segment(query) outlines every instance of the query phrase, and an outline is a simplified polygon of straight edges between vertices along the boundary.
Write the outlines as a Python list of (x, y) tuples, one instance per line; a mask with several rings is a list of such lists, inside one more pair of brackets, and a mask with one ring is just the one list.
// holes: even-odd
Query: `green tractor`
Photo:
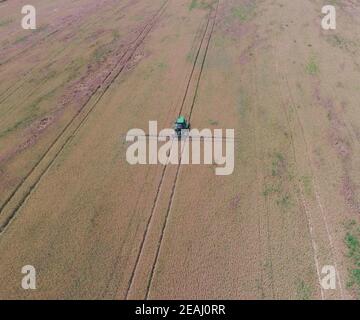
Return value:
[(190, 123), (187, 122), (184, 116), (179, 116), (176, 121), (174, 125), (174, 129), (177, 136), (180, 139), (184, 133), (186, 133), (189, 129), (190, 131)]

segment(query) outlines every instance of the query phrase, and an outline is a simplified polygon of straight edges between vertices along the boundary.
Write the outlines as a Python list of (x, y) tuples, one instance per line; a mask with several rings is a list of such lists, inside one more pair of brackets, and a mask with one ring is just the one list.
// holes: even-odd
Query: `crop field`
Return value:
[[(13, 0), (0, 3), (0, 299), (354, 299), (360, 299), (360, 0)], [(126, 155), (130, 144), (126, 137), (128, 131), (137, 128), (149, 131), (149, 121), (157, 121), (157, 129), (170, 128), (180, 113), (191, 123), (191, 128), (234, 129), (234, 169), (230, 175), (215, 175), (216, 164), (130, 164)], [(22, 7), (27, 4), (36, 7), (36, 29), (28, 30), (21, 27)], [(336, 6), (336, 30), (324, 30), (321, 25), (323, 5)], [(22, 268), (29, 265), (36, 269), (36, 290), (24, 290)]]

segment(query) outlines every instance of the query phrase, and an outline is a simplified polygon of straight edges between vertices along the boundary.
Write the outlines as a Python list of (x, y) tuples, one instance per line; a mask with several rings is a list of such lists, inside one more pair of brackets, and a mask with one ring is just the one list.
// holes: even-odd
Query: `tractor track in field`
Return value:
[[(167, 210), (164, 223), (162, 227), (161, 233), (157, 248), (155, 259), (152, 267), (150, 276), (146, 291), (145, 300), (149, 299), (148, 298), (152, 282), (155, 269), (157, 264), (162, 242), (167, 224), (170, 214), (175, 194), (175, 191), (180, 170), (181, 164), (181, 159), (182, 151), (181, 151), (179, 164), (177, 166), (176, 173)], [(189, 121), (191, 124), (191, 118), (192, 114), (195, 104), (200, 83), (204, 67), (208, 52), (209, 47), (213, 33), (216, 21), (219, 4), (220, 0), (218, 0), (215, 10), (209, 38), (207, 41), (205, 52), (203, 58), (199, 75), (196, 85), (195, 92), (190, 110), (189, 117)], [(209, 22), (211, 18), (211, 13), (210, 11)]]
[[(39, 62), (24, 73), (21, 77), (21, 81), (16, 81), (10, 85), (10, 86), (0, 93), (0, 104), (1, 104), (23, 87), (27, 80), (27, 78), (33, 74), (33, 72), (38, 72), (42, 69), (34, 70), (42, 64), (42, 62)], [(79, 23), (78, 20), (68, 22), (65, 27), (59, 28), (53, 31), (49, 34), (44, 35), (39, 41), (42, 45), (43, 40), (45, 40), (50, 36), (59, 32), (61, 32), (74, 25), (78, 22), (77, 26), (79, 29), (95, 23), (99, 22), (103, 19), (101, 16), (92, 22), (89, 22), (81, 20)], [(56, 57), (63, 52), (62, 48), (57, 51), (52, 53), (51, 57), (55, 58), (47, 64), (50, 65), (57, 63)], [(122, 6), (119, 10), (125, 10), (138, 2), (133, 1)], [(33, 48), (35, 45), (31, 45), (31, 46), (26, 48), (17, 54), (16, 53), (16, 57), (27, 51)], [(8, 61), (0, 62), (0, 66), (5, 64), (11, 61), (15, 56), (8, 59)], [(30, 96), (37, 89), (42, 85), (38, 84), (29, 95)], [(90, 14), (94, 14), (91, 11)], [(82, 15), (86, 16), (86, 13)], [(40, 45), (37, 42), (36, 45)]]
[[(0, 94), (0, 104), (2, 103), (20, 89), (27, 80), (27, 77), (32, 75), (34, 71), (40, 71), (38, 70), (34, 70), (42, 64), (42, 61), (33, 66), (22, 75), (20, 85), (18, 80), (16, 81), (2, 92)], [(90, 25), (101, 21), (102, 17), (98, 17), (94, 22), (80, 21), (77, 25), (78, 29), (85, 27), (90, 24)], [(48, 63), (48, 66), (57, 62), (56, 57), (63, 52), (62, 48), (57, 51), (52, 53), (51, 57), (54, 56), (55, 58)], [(70, 27), (78, 21), (72, 21), (67, 23), (67, 25), (63, 28), (58, 28), (56, 34), (59, 30), (61, 32), (65, 30)], [(39, 40), (40, 43), (47, 39), (51, 35), (55, 34), (55, 30), (50, 34), (44, 35), (44, 37)], [(126, 4), (119, 10), (124, 10), (137, 2), (132, 3)], [(17, 56), (18, 56), (30, 49), (34, 48), (33, 44), (31, 47), (24, 50), (18, 53)], [(14, 58), (12, 56), (8, 61), (0, 62), (0, 66), (5, 64)], [(34, 90), (38, 88), (41, 84), (34, 89)], [(40, 45), (37, 42), (36, 45)]]
[[(272, 257), (273, 255), (271, 245), (270, 225), (269, 208), (268, 200), (266, 197), (264, 200), (266, 219), (265, 217), (266, 233), (266, 238), (267, 248), (269, 252), (269, 259), (270, 287), (272, 298), (275, 299), (275, 293), (273, 271)], [(256, 120), (259, 116), (259, 110), (258, 108), (259, 104), (258, 99), (259, 95), (258, 90), (258, 85), (255, 76), (257, 72), (257, 53), (255, 47), (254, 52), (254, 65), (255, 71), (253, 74), (253, 84), (255, 92), (255, 106)], [(257, 137), (258, 132), (257, 128), (258, 122), (254, 120), (255, 136), (255, 147), (256, 151), (257, 159), (263, 159), (263, 157), (259, 157), (257, 145), (257, 141), (261, 140), (260, 141), (262, 150), (263, 148), (263, 139)], [(259, 245), (260, 255), (262, 251), (261, 248), (262, 239), (261, 238), (261, 217), (259, 213), (259, 220), (258, 218), (259, 228)], [(262, 185), (266, 187), (266, 176), (263, 170), (261, 171), (262, 179), (259, 179), (259, 184), (262, 180)], [(263, 271), (263, 266), (261, 263), (261, 279), (264, 280)], [(257, 160), (262, 162), (261, 167), (265, 169), (264, 160)]]
[[(96, 4), (94, 8), (94, 6), (88, 9), (83, 11), (80, 16), (72, 16), (71, 19), (64, 24), (58, 23), (57, 24), (53, 30), (46, 34), (42, 36), (39, 36), (39, 39), (35, 41), (31, 44), (15, 54), (16, 55), (11, 55), (8, 59), (1, 61), (0, 62), (0, 66), (2, 66), (9, 62), (13, 61), (13, 60), (29, 50), (40, 44), (38, 43), (43, 43), (46, 39), (57, 33), (67, 29), (67, 28), (73, 26), (71, 25), (75, 24), (84, 17), (89, 14), (93, 14), (93, 13), (97, 12), (98, 8), (101, 4)], [(9, 48), (6, 48), (2, 51), (5, 51), (9, 49), (11, 49), (11, 45)], [(69, 16), (62, 18), (64, 19), (69, 18)], [(0, 56), (3, 55), (3, 52), (0, 52)], [(123, 7), (126, 8), (126, 5)], [(102, 5), (105, 3), (101, 3)]]
[[(14, 59), (18, 57), (29, 50), (30, 50), (40, 43), (41, 43), (48, 38), (53, 35), (61, 31), (61, 28), (57, 29), (56, 29), (45, 35), (41, 38), (35, 43), (30, 45), (14, 55), (13, 55), (9, 58), (6, 60), (0, 62), (0, 66), (2, 66), (10, 62)], [(67, 26), (72, 24), (70, 23)]]
[[(301, 136), (304, 142), (305, 147), (306, 151), (306, 155), (308, 159), (309, 167), (312, 176), (311, 180), (314, 190), (316, 200), (321, 213), (321, 217), (324, 223), (326, 232), (328, 239), (329, 243), (329, 247), (331, 251), (331, 255), (334, 261), (333, 262), (337, 272), (337, 278), (340, 291), (341, 298), (344, 299), (344, 294), (341, 281), (340, 271), (337, 264), (336, 259), (333, 239), (330, 232), (328, 223), (327, 218), (327, 214), (322, 204), (321, 199), (319, 193), (319, 189), (313, 167), (313, 163), (312, 158), (310, 155), (308, 142), (306, 138), (304, 128), (299, 115), (295, 107), (295, 103), (288, 80), (286, 74), (284, 74), (284, 78), (286, 82), (291, 103), (292, 108), (296, 116), (296, 118), (301, 130)], [(320, 286), (322, 288), (321, 283)]]
[[(151, 212), (146, 224), (145, 230), (140, 244), (140, 248), (136, 257), (136, 259), (129, 281), (127, 289), (126, 288), (125, 299), (126, 299), (129, 293), (137, 267), (140, 258), (142, 253), (146, 238), (155, 210), (158, 199), (161, 192), (161, 189), (166, 171), (167, 166), (163, 166), (165, 167), (161, 171), (161, 175), (160, 180), (158, 185), (150, 212)], [(202, 24), (200, 24), (195, 36), (193, 44), (191, 50), (193, 50), (198, 42), (196, 41), (199, 36), (200, 43), (202, 44), (207, 27), (205, 28), (205, 32), (202, 32)], [(182, 99), (181, 106), (181, 110), (185, 102), (187, 94), (196, 63), (196, 59), (191, 70), (189, 79), (186, 80), (186, 93)], [(131, 220), (135, 217), (138, 212), (138, 205), (134, 208)], [(112, 279), (118, 263), (115, 263), (114, 271), (110, 277)], [(201, 45), (196, 50), (197, 53), (196, 58), (198, 57), (201, 47)], [(105, 291), (107, 291), (111, 281), (109, 281)], [(150, 171), (148, 169), (146, 176), (146, 181)], [(174, 103), (175, 107), (171, 110), (176, 111), (176, 103)], [(168, 115), (165, 119), (170, 120)], [(119, 290), (117, 289), (114, 291), (116, 292)], [(181, 112), (180, 110), (179, 116)], [(165, 122), (168, 123), (168, 121)]]
[[(190, 110), (189, 120), (190, 124), (192, 112), (194, 107), (199, 86), (201, 77), (205, 62), (217, 15), (217, 12), (219, 4), (219, 0), (215, 10), (211, 10), (209, 13), (206, 24), (193, 64), (186, 86), (178, 114), (180, 116), (184, 108), (185, 103), (198, 62), (201, 50), (208, 31), (211, 19), (213, 18), (213, 24), (207, 42), (205, 51), (201, 65), (200, 71), (195, 90)], [(150, 225), (153, 218), (161, 191), (161, 189), (168, 166), (169, 165), (165, 165), (162, 171), (156, 194), (152, 206), (150, 215), (148, 219), (144, 233), (136, 259), (135, 265), (131, 274), (125, 296), (125, 299), (127, 299), (134, 280), (135, 274), (138, 267), (139, 261), (142, 255), (145, 243), (149, 230)], [(146, 289), (145, 299), (147, 299), (151, 285), (154, 271), (156, 266), (165, 229), (169, 215), (174, 195), (181, 162), (181, 154), (180, 156), (180, 160), (178, 165), (177, 165), (175, 177), (172, 187), (169, 203), (162, 228), (159, 241), (156, 250), (155, 260), (154, 261), (151, 269), (150, 276)], [(212, 12), (215, 12), (214, 17), (212, 17)]]
[[(14, 95), (17, 91), (22, 90), (30, 79), (27, 79), (35, 73), (40, 73), (46, 67), (41, 66), (42, 62), (39, 62), (31, 68), (26, 73), (22, 75), (21, 81), (17, 81), (10, 86), (1, 93), (0, 94), (0, 104), (2, 104), (9, 98)], [(47, 63), (47, 66), (51, 65), (55, 65), (59, 62), (58, 57), (63, 52), (63, 48), (52, 53), (49, 58), (50, 62)], [(44, 84), (40, 83), (27, 91), (26, 95), (23, 99), (25, 100), (29, 97)], [(114, 56), (121, 52), (122, 47), (125, 46), (126, 48), (126, 42), (121, 44), (114, 49)], [(83, 28), (92, 23), (91, 22), (84, 22), (84, 24), (79, 23), (79, 28)], [(66, 86), (66, 81), (59, 86), (64, 86), (65, 88), (70, 87), (74, 84), (71, 83)], [(101, 71), (103, 64), (95, 67), (99, 69), (96, 71)], [(122, 7), (121, 10), (125, 9), (130, 6), (127, 4)], [(14, 105), (10, 105), (9, 111), (11, 111)], [(63, 107), (60, 102), (59, 105), (60, 105), (59, 110)], [(92, 22), (95, 23), (101, 21), (101, 17), (96, 22)], [(107, 58), (113, 58), (110, 54)], [(81, 77), (75, 80), (75, 82), (82, 78)], [(107, 61), (106, 59), (104, 64), (105, 66)], [(90, 62), (90, 66), (94, 65)], [(87, 75), (82, 75), (83, 78)], [(113, 67), (116, 68), (116, 65)]]
[[(316, 268), (316, 273), (318, 278), (321, 297), (324, 301), (324, 293), (323, 289), (321, 285), (321, 281), (319, 259), (319, 254), (317, 248), (312, 223), (311, 214), (308, 208), (308, 206), (304, 196), (304, 192), (302, 187), (300, 183), (295, 183), (300, 191), (300, 198), (296, 197), (299, 202), (303, 208), (302, 210), (305, 214), (310, 236), (311, 243), (313, 252), (314, 263)], [(284, 98), (281, 91), (281, 86), (277, 79), (278, 88), (280, 93), (281, 101), (281, 107), (285, 115), (288, 130), (290, 134), (289, 134), (293, 160), (294, 160), (295, 174), (299, 178), (299, 173), (294, 142), (293, 135), (293, 129), (291, 128), (289, 116), (284, 102)], [(279, 66), (277, 60), (275, 64), (277, 74), (280, 78)], [(276, 54), (275, 57), (276, 60)]]
[[(137, 266), (142, 252), (146, 237), (153, 214), (155, 209), (154, 207), (157, 203), (164, 177), (165, 173), (166, 165), (161, 171), (161, 175), (157, 190), (156, 191), (152, 206), (150, 211), (151, 213), (147, 221), (143, 237), (140, 246), (140, 250), (136, 258), (136, 262), (135, 262), (134, 266)], [(202, 31), (202, 24), (200, 24), (195, 36), (191, 50), (196, 49), (197, 52), (196, 46), (199, 42), (195, 40), (199, 39), (200, 42), (202, 37), (203, 32)], [(114, 269), (109, 278), (110, 280), (107, 285), (103, 295), (107, 292), (116, 270), (119, 262), (118, 258), (113, 269)], [(135, 274), (136, 268), (134, 268), (130, 276), (129, 284), (126, 291), (126, 297), (127, 297)], [(137, 204), (132, 212), (130, 224), (139, 211), (140, 209), (138, 208), (139, 200)], [(145, 181), (143, 185), (142, 190), (144, 190), (144, 187), (149, 175), (150, 170), (148, 169), (146, 174)], [(169, 114), (166, 118), (166, 123), (170, 122), (170, 117)], [(176, 109), (176, 103), (174, 103), (175, 107), (171, 111), (172, 115)], [(119, 284), (115, 291), (115, 296), (118, 291)], [(186, 83), (190, 82), (191, 78), (186, 80), (185, 84)], [(141, 198), (142, 191), (141, 191), (138, 198)], [(185, 101), (182, 97), (180, 101)], [(149, 194), (146, 198), (147, 199), (149, 198)], [(157, 176), (157, 174), (154, 175)]]
[[(302, 140), (303, 140), (308, 160), (311, 177), (311, 181), (315, 195), (316, 201), (321, 213), (321, 217), (324, 223), (331, 255), (333, 259), (333, 263), (337, 271), (337, 278), (339, 286), (341, 298), (344, 299), (344, 295), (341, 281), (340, 272), (337, 266), (334, 250), (333, 240), (330, 232), (327, 220), (327, 215), (324, 209), (319, 195), (318, 186), (314, 172), (312, 159), (310, 155), (308, 142), (305, 135), (305, 130), (295, 105), (294, 97), (293, 97), (288, 79), (286, 74), (280, 74), (279, 67), (278, 56), (276, 51), (274, 55), (275, 61), (276, 72), (278, 76), (277, 81), (281, 98), (281, 103), (285, 116), (290, 134), (291, 145), (295, 167), (296, 176), (299, 176), (299, 173), (296, 154), (293, 129), (291, 126), (288, 112), (285, 103), (284, 98), (279, 79), (283, 79), (285, 81), (287, 88), (287, 93), (291, 102), (290, 107), (296, 116), (296, 120), (299, 126)], [(304, 196), (304, 191), (300, 183), (298, 182), (294, 185), (297, 185), (300, 191), (302, 207), (305, 214), (308, 225), (314, 256), (314, 261), (316, 268), (322, 301), (325, 299), (325, 294), (321, 282), (321, 272), (319, 264), (318, 250), (315, 239), (312, 222), (311, 214)]]
[[(151, 31), (162, 15), (166, 8), (170, 0), (165, 0), (160, 8), (145, 26), (134, 40), (129, 44), (128, 48), (119, 60), (119, 63), (111, 70), (109, 72), (101, 84), (99, 84), (80, 109), (62, 130), (50, 145), (35, 165), (23, 179), (11, 194), (0, 207), (0, 218), (2, 218), (3, 211), (28, 180), (29, 178), (42, 163), (56, 145), (56, 144), (60, 139), (65, 137), (65, 141), (60, 145), (54, 155), (44, 169), (40, 171), (38, 177), (36, 177), (35, 182), (31, 184), (21, 197), (21, 200), (17, 203), (15, 207), (0, 225), (0, 236), (4, 233), (18, 211), (22, 206), (31, 193), (33, 189), (37, 186), (41, 179), (51, 166), (65, 147), (72, 139), (88, 118), (91, 113), (95, 110), (98, 103), (113, 83), (125, 68), (127, 64), (132, 58), (138, 48), (145, 40), (147, 36)], [(77, 119), (81, 119), (80, 121), (71, 132), (66, 132)], [(93, 105), (86, 110), (86, 107), (91, 100), (97, 93), (99, 96), (95, 98)]]

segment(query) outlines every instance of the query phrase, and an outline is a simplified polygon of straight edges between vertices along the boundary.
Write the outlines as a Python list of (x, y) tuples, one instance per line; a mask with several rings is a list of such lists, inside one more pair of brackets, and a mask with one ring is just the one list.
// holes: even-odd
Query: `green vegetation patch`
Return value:
[(160, 63), (157, 63), (157, 67), (162, 70), (166, 69), (168, 67), (166, 63), (162, 62), (158, 62)]
[(284, 195), (283, 195), (276, 201), (277, 205), (283, 208), (284, 209), (289, 209), (293, 204), (290, 194), (286, 194)]
[(312, 292), (310, 287), (306, 284), (304, 280), (298, 280), (297, 283), (297, 298), (300, 300), (310, 300)]
[(8, 25), (14, 21), (14, 20), (10, 18), (7, 18), (3, 20), (0, 20), (0, 27), (3, 27)]
[(68, 76), (67, 81), (71, 81), (76, 78), (79, 77), (80, 77), (81, 71), (84, 67), (86, 65), (86, 61), (84, 57), (75, 57), (71, 62), (65, 69), (68, 74)]
[(144, 79), (148, 79), (151, 77), (152, 77), (157, 74), (157, 75), (161, 74), (158, 72), (162, 72), (165, 71), (168, 67), (168, 65), (164, 62), (160, 62), (162, 61), (158, 62), (149, 66), (143, 73), (143, 77)]
[(22, 35), (24, 36), (20, 36), (15, 39), (14, 44), (17, 44), (22, 42), (26, 40), (27, 40), (28, 36), (29, 35)]
[(319, 70), (319, 68), (316, 60), (315, 57), (311, 57), (307, 65), (306, 66), (306, 72), (311, 75), (315, 75), (318, 74)]
[(284, 156), (280, 153), (276, 152), (274, 155), (274, 158), (272, 162), (272, 175), (273, 177), (281, 175), (282, 172), (286, 164), (285, 165), (285, 160)]
[(348, 269), (348, 276), (347, 287), (354, 290), (354, 292), (359, 299), (360, 297), (360, 228), (355, 220), (351, 220), (345, 223), (345, 227), (347, 231), (344, 239), (347, 249), (347, 256), (350, 260), (351, 265)]
[(273, 200), (283, 213), (288, 212), (295, 204), (295, 200), (293, 194), (293, 189), (291, 181), (293, 180), (293, 176), (291, 172), (288, 164), (284, 156), (279, 152), (275, 152), (270, 155), (272, 159), (271, 164), (271, 170), (268, 170), (272, 173), (267, 176), (267, 182), (263, 191), (262, 194), (265, 198)]
[(217, 0), (192, 0), (189, 6), (189, 11), (190, 11), (194, 9), (209, 9), (213, 8), (213, 6), (216, 1)]
[(210, 125), (211, 125), (215, 126), (219, 124), (218, 121), (210, 119), (209, 120)]
[(245, 116), (249, 108), (250, 105), (249, 96), (243, 91), (241, 89), (237, 98), (237, 109), (240, 115), (243, 117)]
[(93, 56), (93, 60), (95, 60), (95, 62), (102, 62), (105, 58), (111, 51), (111, 49), (104, 46), (100, 46), (96, 48), (92, 55)]
[(112, 31), (113, 42), (114, 41), (115, 41), (119, 39), (120, 38), (120, 34), (118, 30), (117, 31), (116, 29)]
[(339, 35), (336, 34), (332, 35), (327, 35), (326, 40), (331, 46), (336, 47), (349, 52), (355, 55), (360, 45), (360, 40), (358, 40), (354, 41)]
[(10, 127), (9, 127), (2, 131), (0, 131), (0, 138), (2, 138), (16, 131), (17, 130), (22, 129), (28, 126), (35, 120), (42, 116), (45, 113), (41, 111), (40, 104), (49, 99), (53, 96), (56, 90), (55, 88), (44, 95), (37, 98), (28, 106), (26, 108), (27, 111), (26, 114)]
[(280, 184), (279, 186), (267, 185), (269, 186), (266, 186), (264, 191), (263, 192), (263, 196), (266, 197), (275, 193), (279, 193), (281, 192), (281, 188)]
[(254, 15), (256, 6), (254, 2), (249, 2), (251, 3), (242, 5), (232, 8), (232, 16), (236, 18), (242, 22), (244, 22), (250, 19)]

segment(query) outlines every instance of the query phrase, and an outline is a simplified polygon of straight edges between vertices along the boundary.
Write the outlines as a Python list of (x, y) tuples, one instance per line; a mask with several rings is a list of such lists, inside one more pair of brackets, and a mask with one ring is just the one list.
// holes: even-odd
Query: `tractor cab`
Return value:
[(181, 116), (179, 116), (176, 121), (174, 125), (174, 128), (175, 132), (180, 139), (182, 135), (182, 131), (189, 130), (190, 128), (190, 124), (186, 121), (185, 117)]

